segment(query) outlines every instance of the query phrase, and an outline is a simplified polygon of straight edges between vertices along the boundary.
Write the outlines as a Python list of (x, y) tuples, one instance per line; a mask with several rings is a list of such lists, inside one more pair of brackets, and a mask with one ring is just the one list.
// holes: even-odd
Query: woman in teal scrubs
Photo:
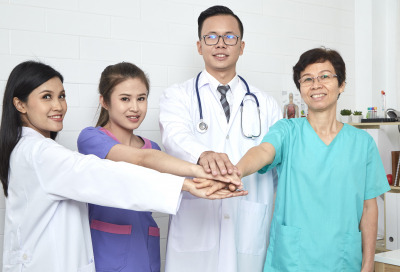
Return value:
[(264, 270), (284, 272), (301, 271), (373, 271), (378, 212), (375, 198), (390, 189), (377, 147), (373, 139), (368, 133), (336, 120), (337, 100), (345, 88), (345, 64), (337, 51), (321, 48), (317, 48), (304, 53), (294, 68), (294, 81), (309, 109), (308, 118), (282, 119), (272, 126), (260, 145), (249, 150), (237, 166), (244, 177), (257, 171), (264, 173), (276, 167), (279, 177), (274, 214), (271, 227), (270, 240)]

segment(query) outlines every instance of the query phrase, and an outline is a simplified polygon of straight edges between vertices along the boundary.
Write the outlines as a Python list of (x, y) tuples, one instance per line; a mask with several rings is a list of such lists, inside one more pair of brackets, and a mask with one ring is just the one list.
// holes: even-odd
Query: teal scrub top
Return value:
[(311, 126), (306, 118), (294, 118), (289, 120), (283, 119), (272, 126), (262, 141), (271, 143), (276, 151), (274, 161), (258, 172), (262, 174), (276, 167), (279, 178), (273, 218), (271, 226), (270, 239), (264, 270), (269, 271), (291, 272), (298, 271), (360, 271), (362, 262), (362, 240), (359, 226), (363, 211), (364, 201), (379, 196), (390, 189), (377, 147), (372, 137), (366, 132), (345, 124), (331, 143), (327, 146), (319, 137)]

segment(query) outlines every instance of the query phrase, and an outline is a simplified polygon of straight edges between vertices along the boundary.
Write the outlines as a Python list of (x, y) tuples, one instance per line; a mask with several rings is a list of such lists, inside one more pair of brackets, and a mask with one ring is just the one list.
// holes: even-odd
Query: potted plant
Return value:
[(343, 123), (351, 123), (351, 112), (352, 114), (351, 110), (344, 109), (340, 111), (341, 117), (342, 124)]
[(354, 111), (353, 113), (352, 122), (355, 123), (361, 123), (362, 116), (362, 112), (360, 111)]

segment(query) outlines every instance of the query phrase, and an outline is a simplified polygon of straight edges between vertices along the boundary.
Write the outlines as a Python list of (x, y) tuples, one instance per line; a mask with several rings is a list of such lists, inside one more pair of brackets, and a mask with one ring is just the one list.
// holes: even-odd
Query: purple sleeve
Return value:
[(111, 148), (115, 145), (120, 143), (110, 137), (102, 131), (96, 128), (92, 127), (88, 127), (82, 130), (78, 138), (77, 144), (79, 152), (85, 155), (92, 154), (102, 159), (105, 159)]
[(152, 141), (150, 141), (151, 143), (152, 149), (160, 150), (161, 152), (161, 149), (158, 145), (158, 144)]

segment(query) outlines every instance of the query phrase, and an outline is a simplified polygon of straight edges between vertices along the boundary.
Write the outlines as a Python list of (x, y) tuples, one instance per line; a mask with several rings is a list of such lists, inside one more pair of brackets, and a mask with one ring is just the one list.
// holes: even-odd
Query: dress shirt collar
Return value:
[[(218, 86), (222, 85), (224, 84), (222, 84), (210, 74), (205, 70), (203, 72), (206, 76), (210, 85), (211, 90), (216, 91), (217, 91)], [(233, 95), (233, 92), (238, 85), (239, 83), (239, 79), (237, 75), (237, 73), (234, 77), (227, 85), (229, 85), (230, 89)], [(229, 91), (228, 92), (229, 94)]]

